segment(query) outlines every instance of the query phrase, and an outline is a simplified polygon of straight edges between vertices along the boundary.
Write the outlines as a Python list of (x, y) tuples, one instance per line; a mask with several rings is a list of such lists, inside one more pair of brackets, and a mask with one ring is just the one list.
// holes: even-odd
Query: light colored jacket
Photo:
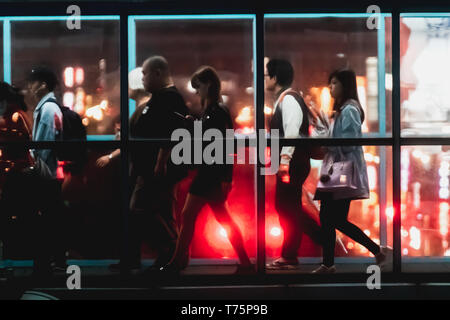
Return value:
[[(367, 169), (362, 146), (331, 146), (327, 148), (327, 152), (323, 160), (321, 170), (321, 174), (327, 172), (332, 163), (341, 160), (348, 160), (352, 161), (358, 174), (355, 178), (355, 182), (357, 189), (351, 193), (347, 192), (336, 192), (332, 194), (332, 198), (336, 200), (341, 199), (369, 199), (369, 190)], [(335, 138), (362, 138), (361, 124), (361, 115), (358, 106), (358, 102), (354, 100), (349, 100), (344, 103), (340, 114), (335, 120), (330, 137)], [(323, 194), (316, 192), (315, 199), (321, 199)], [(345, 159), (340, 159), (342, 154)]]
[[(54, 93), (50, 92), (41, 99), (33, 113), (34, 123), (33, 122), (32, 139), (34, 141), (53, 141), (62, 140), (62, 114), (60, 108), (56, 103), (47, 101), (49, 99), (55, 99)], [(42, 159), (48, 167), (54, 177), (56, 177), (57, 163), (57, 159), (56, 152), (51, 149), (37, 149), (33, 151), (34, 158), (38, 157)]]

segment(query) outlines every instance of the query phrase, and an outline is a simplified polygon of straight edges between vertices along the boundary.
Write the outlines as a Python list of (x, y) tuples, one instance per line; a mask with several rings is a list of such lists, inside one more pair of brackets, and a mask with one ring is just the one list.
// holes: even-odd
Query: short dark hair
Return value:
[(277, 80), (277, 84), (283, 87), (288, 87), (292, 84), (294, 75), (294, 71), (292, 66), (290, 62), (284, 59), (270, 59), (267, 65), (267, 70), (271, 79), (276, 75)]
[(49, 91), (54, 91), (55, 87), (57, 86), (58, 82), (57, 76), (53, 70), (46, 66), (39, 66), (32, 68), (32, 69), (27, 79), (29, 81), (27, 82), (32, 82), (36, 81), (45, 82)]

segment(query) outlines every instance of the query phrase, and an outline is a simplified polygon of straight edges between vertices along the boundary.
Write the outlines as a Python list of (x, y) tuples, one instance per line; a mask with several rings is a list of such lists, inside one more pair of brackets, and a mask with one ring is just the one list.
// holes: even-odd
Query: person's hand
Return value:
[(166, 175), (167, 171), (167, 166), (166, 164), (162, 164), (158, 162), (157, 163), (155, 166), (154, 172), (155, 176), (160, 177), (162, 177)]
[(222, 190), (225, 195), (228, 195), (232, 188), (232, 183), (230, 182), (222, 182)]
[(106, 167), (110, 162), (111, 160), (109, 156), (110, 155), (107, 155), (100, 157), (96, 162), (97, 167), (102, 168)]

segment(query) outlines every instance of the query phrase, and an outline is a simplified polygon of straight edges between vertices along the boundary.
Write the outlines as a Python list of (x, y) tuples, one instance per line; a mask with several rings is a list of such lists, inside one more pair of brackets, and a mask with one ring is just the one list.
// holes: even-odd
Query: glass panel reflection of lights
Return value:
[(450, 136), (450, 95), (449, 91), (450, 81), (448, 75), (450, 71), (450, 63), (448, 57), (450, 53), (450, 17), (440, 17), (436, 14), (428, 17), (420, 17), (419, 13), (414, 17), (401, 17), (400, 22), (400, 43), (401, 65), (400, 70), (401, 92), (401, 120), (402, 136)]
[[(265, 19), (265, 50), (266, 62), (271, 58), (281, 58), (288, 59), (294, 68), (294, 77), (292, 88), (301, 92), (307, 105), (330, 115), (333, 103), (328, 86), (328, 77), (333, 70), (344, 68), (350, 68), (356, 73), (358, 95), (365, 112), (367, 121), (363, 124), (363, 133), (367, 136), (383, 136), (391, 134), (391, 97), (392, 89), (391, 18), (384, 16), (380, 19), (380, 29), (368, 30), (366, 23), (368, 18), (358, 17), (304, 17), (301, 13), (294, 18), (283, 18), (271, 17)], [(266, 91), (266, 103), (264, 112), (268, 120), (273, 112), (273, 95)]]
[[(449, 146), (404, 146), (401, 152), (401, 179), (402, 201), (401, 209), (402, 219), (402, 255), (405, 256), (404, 263), (415, 261), (406, 257), (450, 257), (449, 240), (449, 203), (450, 151)], [(423, 267), (421, 271), (427, 271)]]
[[(12, 83), (17, 86), (22, 87), (26, 85), (25, 78), (33, 66), (40, 65), (45, 65), (53, 69), (59, 80), (59, 84), (54, 93), (61, 103), (79, 114), (87, 130), (88, 139), (96, 139), (111, 140), (119, 138), (120, 110), (120, 83), (119, 62), (120, 36), (118, 19), (102, 20), (81, 20), (81, 30), (68, 30), (66, 20), (50, 21), (36, 21), (32, 19), (27, 19), (23, 21), (11, 21), (11, 61)], [(33, 109), (34, 105), (28, 108)]]
[[(56, 173), (56, 180), (43, 182), (30, 170), (29, 151), (25, 149), (5, 149), (3, 146), (0, 150), (0, 186), (1, 196), (0, 236), (2, 255), (1, 265), (8, 267), (31, 267), (31, 259), (51, 255), (52, 261), (60, 264), (67, 258), (69, 264), (76, 264), (82, 266), (86, 263), (92, 266), (103, 266), (102, 272), (107, 272), (108, 260), (119, 258), (122, 240), (121, 199), (120, 159), (116, 159), (103, 168), (96, 164), (98, 157), (109, 154), (112, 150), (94, 149), (87, 149), (87, 160), (78, 162), (59, 161)], [(81, 260), (96, 260), (90, 262)]]
[[(236, 133), (245, 135), (254, 133), (254, 106), (253, 65), (253, 20), (249, 18), (239, 18), (238, 14), (232, 19), (216, 17), (204, 18), (194, 15), (187, 18), (146, 20), (145, 17), (134, 20), (136, 33), (135, 38), (135, 57), (130, 57), (136, 61), (136, 65), (131, 67), (141, 66), (145, 59), (153, 55), (161, 55), (167, 59), (174, 83), (184, 98), (192, 114), (199, 113), (200, 100), (190, 82), (191, 75), (202, 66), (209, 65), (216, 69), (221, 82), (221, 97), (223, 102), (229, 109)], [(130, 112), (135, 111), (130, 106)]]
[[(357, 226), (377, 244), (392, 246), (393, 242), (393, 213), (392, 190), (392, 168), (391, 164), (392, 148), (383, 146), (363, 146), (367, 168), (368, 180), (370, 192), (370, 198), (366, 200), (352, 200), (348, 219)], [(275, 186), (276, 180), (275, 176), (266, 176), (266, 252), (269, 263), (275, 258), (280, 257), (282, 245), (284, 237), (277, 212), (275, 208)], [(364, 263), (373, 263), (373, 255), (363, 246), (338, 231), (335, 254), (337, 264), (341, 272), (365, 272), (363, 265), (345, 264), (351, 260), (345, 258), (361, 258)], [(320, 173), (322, 160), (311, 160), (311, 172), (303, 185), (302, 204), (307, 213), (319, 224), (320, 201), (314, 200), (314, 196)], [(308, 272), (322, 260), (322, 249), (318, 242), (310, 237), (308, 234), (303, 236), (298, 253), (300, 265), (296, 272)]]

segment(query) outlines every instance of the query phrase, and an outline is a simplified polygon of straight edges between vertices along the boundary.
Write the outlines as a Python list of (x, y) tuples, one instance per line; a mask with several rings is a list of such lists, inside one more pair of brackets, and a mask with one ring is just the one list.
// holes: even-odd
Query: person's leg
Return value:
[(166, 183), (164, 180), (154, 186), (159, 188), (160, 192), (154, 193), (159, 196), (153, 200), (155, 201), (158, 199), (159, 203), (158, 208), (154, 217), (156, 226), (158, 226), (160, 236), (153, 242), (154, 248), (158, 251), (157, 265), (165, 265), (170, 261), (175, 252), (178, 236), (178, 231), (176, 226), (175, 217), (176, 185), (172, 183)]
[(380, 251), (380, 246), (374, 242), (359, 228), (355, 225), (348, 221), (348, 216), (350, 204), (350, 200), (340, 200), (336, 202), (341, 209), (336, 216), (336, 228), (343, 233), (348, 236), (353, 240), (359, 243), (365, 247), (376, 256)]
[(210, 206), (214, 213), (215, 217), (218, 221), (228, 232), (229, 239), (231, 243), (239, 258), (241, 265), (246, 266), (252, 265), (251, 263), (244, 246), (243, 238), (241, 232), (239, 228), (230, 215), (227, 204), (226, 202), (209, 202), (209, 207)]
[(189, 258), (189, 249), (194, 233), (196, 220), (198, 215), (206, 203), (206, 200), (193, 194), (189, 193), (186, 199), (185, 205), (182, 211), (182, 223), (174, 255), (169, 263), (170, 264), (182, 269), (187, 265)]
[(145, 201), (146, 194), (144, 186), (144, 182), (142, 177), (137, 177), (135, 186), (132, 193), (130, 201), (129, 227), (128, 230), (129, 238), (128, 249), (128, 253), (125, 260), (125, 265), (129, 266), (133, 268), (141, 266), (141, 246), (143, 238), (143, 230), (144, 218), (146, 214)]
[(320, 219), (322, 231), (322, 235), (323, 259), (323, 263), (326, 267), (330, 267), (334, 265), (334, 251), (335, 247), (336, 235), (333, 214), (336, 214), (338, 209), (335, 205), (335, 202), (332, 200), (322, 200), (320, 208)]
[(300, 219), (301, 227), (304, 233), (310, 237), (315, 243), (321, 246), (323, 243), (321, 226), (319, 225), (319, 221), (313, 217), (311, 213), (303, 206), (301, 206), (300, 211)]
[(281, 257), (287, 260), (297, 260), (297, 252), (300, 245), (302, 236), (300, 216), (299, 213), (299, 206), (301, 202), (301, 191), (299, 194), (298, 188), (293, 182), (289, 183), (284, 183), (278, 176), (277, 178), (275, 196), (275, 207), (278, 213), (281, 227), (282, 227), (284, 235), (284, 240), (282, 246), (282, 250)]

